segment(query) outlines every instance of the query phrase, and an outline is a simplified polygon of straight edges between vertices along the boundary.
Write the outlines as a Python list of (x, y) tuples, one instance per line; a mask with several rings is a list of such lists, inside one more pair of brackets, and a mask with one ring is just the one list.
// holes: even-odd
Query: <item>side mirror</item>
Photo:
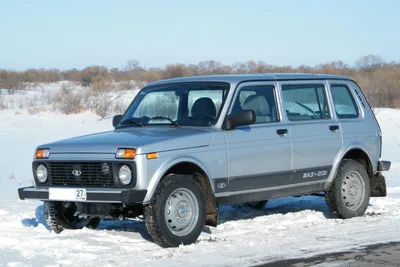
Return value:
[(252, 110), (244, 110), (240, 111), (231, 116), (228, 116), (227, 119), (227, 129), (234, 129), (238, 126), (244, 126), (252, 124), (254, 124), (256, 120), (255, 112)]
[(113, 118), (113, 122), (112, 120), (113, 126), (114, 128), (118, 126), (121, 121), (123, 117), (123, 115), (115, 115)]

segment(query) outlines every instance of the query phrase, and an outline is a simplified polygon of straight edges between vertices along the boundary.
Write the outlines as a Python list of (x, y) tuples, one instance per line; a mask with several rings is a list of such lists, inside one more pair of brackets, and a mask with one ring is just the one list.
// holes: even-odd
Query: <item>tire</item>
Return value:
[(93, 229), (97, 228), (100, 222), (100, 218), (95, 217), (93, 218), (79, 218), (74, 215), (76, 211), (76, 207), (74, 203), (53, 202), (49, 202), (45, 201), (44, 204), (44, 215), (47, 223), (51, 231), (59, 235), (63, 230), (67, 229), (72, 230), (77, 230), (86, 227)]
[(155, 243), (162, 247), (176, 247), (182, 244), (188, 245), (196, 242), (204, 227), (206, 211), (205, 204), (205, 197), (199, 185), (196, 181), (194, 176), (190, 175), (183, 175), (171, 174), (163, 178), (156, 190), (149, 204), (145, 208), (145, 217), (147, 230)]
[(269, 200), (264, 200), (266, 201), (262, 201), (246, 203), (245, 205), (249, 208), (257, 210), (261, 210), (264, 209), (268, 201)]
[(60, 207), (59, 203), (55, 202), (44, 202), (44, 216), (50, 230), (57, 234), (60, 234), (64, 229), (65, 228), (61, 226), (59, 222), (59, 218), (61, 218), (60, 211)]
[(370, 180), (365, 166), (356, 160), (348, 159), (344, 159), (340, 165), (334, 181), (333, 182), (330, 188), (326, 193), (326, 202), (329, 209), (334, 216), (338, 218), (347, 219), (355, 217), (363, 216), (368, 207), (370, 198)]
[(94, 217), (96, 218), (91, 218), (89, 222), (86, 227), (89, 229), (93, 230), (97, 229), (100, 223), (101, 219), (98, 217)]

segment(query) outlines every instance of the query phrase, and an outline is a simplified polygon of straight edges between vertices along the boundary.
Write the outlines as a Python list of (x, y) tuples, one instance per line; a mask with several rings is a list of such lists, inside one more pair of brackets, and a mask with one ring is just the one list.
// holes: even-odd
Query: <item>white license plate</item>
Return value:
[(49, 188), (49, 200), (70, 201), (86, 201), (87, 199), (86, 189), (78, 188)]

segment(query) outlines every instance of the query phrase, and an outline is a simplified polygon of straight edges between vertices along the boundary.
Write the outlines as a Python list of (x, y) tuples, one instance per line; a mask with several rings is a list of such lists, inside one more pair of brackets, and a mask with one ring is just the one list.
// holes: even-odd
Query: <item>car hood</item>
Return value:
[(52, 154), (75, 153), (115, 153), (117, 148), (135, 148), (138, 154), (153, 152), (157, 152), (205, 146), (209, 145), (212, 139), (213, 133), (210, 129), (191, 127), (183, 127), (179, 128), (173, 127), (159, 127), (148, 126), (144, 127), (131, 127), (81, 136), (41, 145), (40, 148), (49, 148)]

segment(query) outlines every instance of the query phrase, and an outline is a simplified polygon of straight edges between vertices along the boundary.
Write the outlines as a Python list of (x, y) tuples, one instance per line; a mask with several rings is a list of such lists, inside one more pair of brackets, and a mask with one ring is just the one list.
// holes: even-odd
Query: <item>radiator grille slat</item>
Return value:
[[(113, 178), (113, 168), (112, 163), (104, 162), (49, 162), (45, 165), (47, 165), (49, 181), (50, 185), (59, 186), (72, 186), (95, 187), (116, 187)], [(74, 170), (78, 170), (82, 173), (78, 176), (74, 176), (73, 173)]]

